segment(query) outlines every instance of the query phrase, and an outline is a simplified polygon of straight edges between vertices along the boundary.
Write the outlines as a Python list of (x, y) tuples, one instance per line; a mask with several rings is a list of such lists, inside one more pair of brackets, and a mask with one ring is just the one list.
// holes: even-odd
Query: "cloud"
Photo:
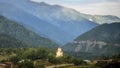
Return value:
[(120, 0), (105, 0), (103, 1), (112, 2), (120, 2)]

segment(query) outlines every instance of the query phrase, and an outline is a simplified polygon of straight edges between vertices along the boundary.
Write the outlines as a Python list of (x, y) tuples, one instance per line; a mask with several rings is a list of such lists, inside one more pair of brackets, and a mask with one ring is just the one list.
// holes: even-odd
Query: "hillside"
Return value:
[(57, 44), (48, 39), (38, 35), (35, 33), (27, 29), (23, 26), (18, 24), (18, 23), (15, 22), (5, 18), (6, 17), (0, 16), (0, 34), (4, 34), (16, 39), (20, 40), (20, 41), (25, 43), (30, 46), (35, 47), (35, 46), (40, 47), (38, 46), (48, 47), (52, 48), (57, 47)]
[(0, 34), (0, 48), (16, 48), (23, 47), (27, 47), (27, 44), (24, 43), (16, 39), (9, 36), (5, 34)]
[(80, 40), (78, 41), (83, 40), (85, 40), (96, 41), (94, 40), (99, 41), (103, 41), (107, 43), (109, 43), (113, 44), (111, 43), (116, 44), (120, 44), (119, 40), (120, 42), (120, 23), (114, 23), (112, 24), (104, 24), (95, 28), (90, 31), (87, 32), (76, 39), (75, 41)]
[[(92, 55), (93, 54), (97, 56), (103, 55), (107, 56), (108, 55), (110, 56), (115, 55), (120, 53), (120, 49), (119, 51), (120, 45), (120, 23), (114, 23), (112, 24), (104, 24), (97, 27), (91, 30), (80, 36), (72, 42), (64, 46), (63, 47), (64, 51), (69, 52), (76, 52), (73, 54), (77, 53), (76, 56), (78, 53), (79, 57), (82, 53), (79, 52), (89, 53), (89, 55)], [(86, 55), (88, 55), (87, 53)], [(85, 55), (84, 56), (85, 58)]]

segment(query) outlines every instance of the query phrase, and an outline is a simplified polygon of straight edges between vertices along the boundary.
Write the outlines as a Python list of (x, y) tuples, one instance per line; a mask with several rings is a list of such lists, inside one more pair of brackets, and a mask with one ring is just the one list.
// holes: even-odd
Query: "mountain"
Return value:
[[(21, 25), (14, 21), (12, 21), (2, 16), (0, 16), (0, 40), (7, 41), (8, 39), (9, 44), (10, 42), (9, 47), (12, 46), (10, 47), (14, 46), (18, 46), (19, 48), (18, 44), (19, 45), (23, 43), (24, 43), (29, 46), (32, 47), (41, 47), (39, 46), (45, 47), (54, 48), (58, 46), (56, 43), (48, 39), (41, 36), (30, 30), (29, 30), (22, 25)], [(8, 42), (7, 44), (4, 46), (8, 46)], [(19, 40), (21, 43), (19, 44)], [(0, 41), (1, 43), (3, 42), (1, 41)], [(15, 43), (14, 41), (15, 39)], [(16, 43), (17, 45), (15, 45)]]
[(58, 5), (51, 5), (44, 2), (39, 2), (41, 3), (30, 1), (32, 0), (0, 0), (0, 14), (12, 20), (16, 21), (20, 24), (24, 26), (30, 30), (31, 30), (38, 34), (50, 39), (55, 42), (59, 44), (60, 45), (64, 45), (72, 41), (79, 36), (88, 31), (99, 25), (101, 23), (106, 23), (119, 22), (120, 20), (120, 18), (119, 18), (115, 16), (109, 16), (111, 15), (106, 16), (94, 15), (89, 15), (81, 13), (73, 9), (68, 8)]
[[(74, 52), (75, 55), (77, 53), (80, 57), (81, 53), (80, 52), (90, 53), (88, 54), (91, 55), (89, 54), (100, 55), (98, 56), (103, 55), (107, 56), (105, 55), (109, 56), (108, 55), (110, 56), (118, 54), (120, 54), (120, 49), (119, 51), (120, 47), (120, 23), (114, 23), (110, 24), (104, 24), (94, 28), (91, 30), (83, 34), (76, 39), (72, 42), (67, 44), (68, 45), (63, 46), (64, 51), (69, 52)], [(84, 56), (85, 58), (85, 55)]]
[(67, 8), (57, 5), (50, 5), (43, 2), (39, 3), (33, 2), (29, 0), (1, 0), (0, 3), (0, 14), (12, 20), (16, 21), (20, 24), (33, 31), (38, 34), (50, 39), (61, 45), (63, 45), (67, 43), (72, 41), (80, 35), (90, 30), (98, 25), (97, 23), (90, 21), (87, 19), (81, 16), (80, 13), (75, 10)]
[(108, 15), (93, 15), (85, 14), (81, 14), (81, 16), (91, 21), (95, 22), (99, 24), (103, 24), (108, 23), (108, 24), (116, 22), (120, 22), (120, 18), (116, 16)]

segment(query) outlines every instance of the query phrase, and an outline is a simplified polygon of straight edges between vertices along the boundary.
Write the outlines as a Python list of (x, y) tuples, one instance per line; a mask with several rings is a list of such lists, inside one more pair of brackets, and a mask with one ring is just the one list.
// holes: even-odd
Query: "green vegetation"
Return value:
[[(1, 52), (0, 56), (1, 59), (0, 60), (1, 63), (8, 62), (12, 62), (20, 68), (37, 68), (42, 67), (40, 68), (45, 68), (45, 66), (49, 66), (59, 64), (72, 64), (79, 65), (86, 64), (85, 62), (81, 60), (70, 56), (64, 55), (63, 57), (59, 57), (57, 58), (55, 54), (56, 50), (52, 50), (47, 48), (42, 48), (43, 47), (39, 48), (1, 48), (0, 50), (0, 54)], [(2, 58), (1, 57), (5, 57), (7, 58)]]
[[(6, 34), (8, 38), (9, 35), (9, 38), (7, 39), (14, 38), (14, 39), (17, 43), (18, 40), (22, 42), (27, 44), (28, 45), (32, 47), (36, 47), (37, 45), (37, 47), (41, 46), (51, 48), (56, 48), (58, 45), (52, 41), (46, 38), (42, 37), (36, 33), (33, 32), (29, 30), (23, 26), (19, 24), (18, 23), (7, 19), (2, 16), (0, 16), (0, 36), (1, 36), (0, 39), (1, 40), (5, 40), (1, 37), (3, 36), (5, 39), (6, 37), (5, 38)], [(20, 46), (14, 44), (9, 46), (12, 47), (13, 46), (14, 47), (18, 46), (19, 48)], [(0, 46), (6, 47), (9, 45), (7, 44), (6, 46), (5, 44)], [(13, 41), (12, 41), (12, 42), (16, 43)], [(22, 44), (21, 42), (20, 44)], [(2, 34), (2, 36), (1, 35)]]
[(110, 44), (120, 44), (119, 40), (120, 42), (120, 23), (113, 23), (111, 24), (104, 24), (97, 27), (91, 30), (77, 38), (76, 41), (85, 40), (89, 40), (94, 41), (94, 40), (98, 41), (102, 41), (106, 42)]
[(26, 60), (21, 60), (18, 64), (18, 68), (35, 68), (33, 62), (33, 61), (25, 59)]
[(25, 47), (28, 46), (24, 43), (16, 39), (4, 34), (0, 34), (0, 48), (14, 48), (18, 47), (17, 48), (21, 47)]
[[(73, 62), (75, 66), (76, 65), (82, 65), (84, 61), (82, 60), (76, 59), (75, 58)], [(86, 64), (86, 63), (85, 62), (85, 64)]]

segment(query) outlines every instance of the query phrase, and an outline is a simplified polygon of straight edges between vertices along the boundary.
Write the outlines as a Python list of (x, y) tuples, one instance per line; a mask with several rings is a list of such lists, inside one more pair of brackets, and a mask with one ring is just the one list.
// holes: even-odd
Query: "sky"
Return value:
[(70, 8), (76, 9), (78, 11), (82, 13), (94, 15), (114, 15), (120, 17), (120, 0), (33, 0), (31, 1), (40, 2), (45, 2), (53, 5), (56, 4), (64, 6)]

